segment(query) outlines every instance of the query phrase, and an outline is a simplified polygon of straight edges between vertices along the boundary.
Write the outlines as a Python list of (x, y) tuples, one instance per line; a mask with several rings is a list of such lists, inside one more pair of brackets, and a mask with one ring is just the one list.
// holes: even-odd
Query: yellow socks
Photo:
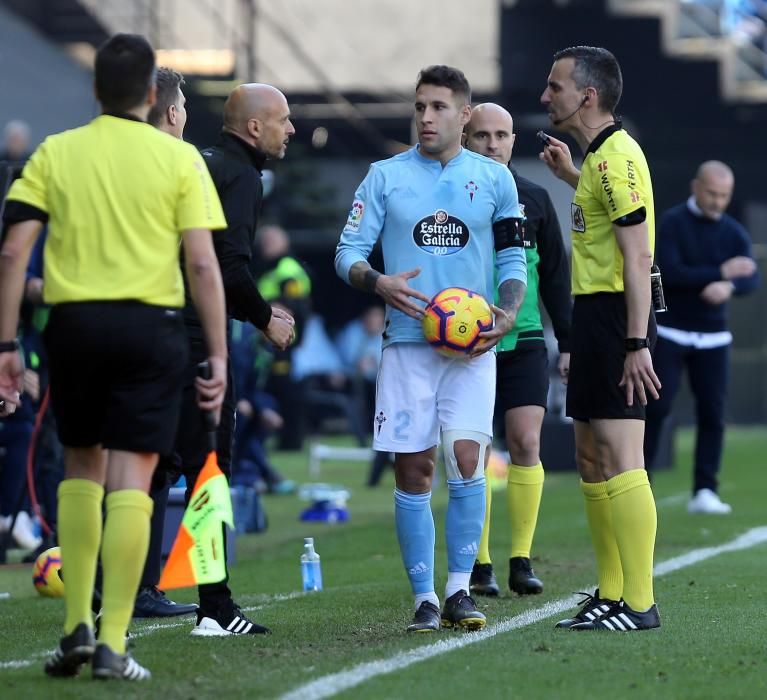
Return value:
[(79, 623), (84, 623), (93, 628), (91, 605), (102, 526), (102, 504), (104, 488), (95, 482), (85, 479), (66, 479), (58, 486), (58, 538), (62, 553), (62, 571), (65, 578), (65, 615), (64, 632), (69, 635)]
[(623, 571), (617, 542), (614, 530), (611, 503), (606, 482), (589, 483), (581, 481), (581, 487), (585, 500), (586, 514), (595, 555), (598, 575), (599, 597), (613, 600), (619, 600), (623, 593)]
[(642, 612), (646, 610), (654, 603), (653, 588), (653, 560), (657, 522), (657, 517), (654, 498), (645, 469), (634, 469), (620, 474), (607, 481), (607, 491), (610, 500), (613, 526), (621, 560), (623, 575), (623, 598), (631, 609)]
[(125, 635), (133, 613), (134, 603), (147, 554), (150, 530), (150, 519), (154, 504), (147, 494), (139, 490), (120, 490), (108, 494), (106, 498), (106, 515), (101, 556), (103, 570), (102, 615), (100, 627), (99, 641), (105, 643), (115, 652), (125, 654)]
[(491, 563), (491, 559), (489, 551), (490, 526), (492, 495), (492, 489), (486, 475), (486, 509), (485, 518), (478, 548), (477, 561), (481, 564), (487, 564)]
[[(507, 499), (512, 547), (510, 557), (529, 557), (536, 526), (541, 499), (544, 480), (544, 471), (541, 463), (531, 467), (509, 466), (507, 482)], [(489, 547), (492, 490), (488, 484), (486, 491), (486, 513), (476, 561), (482, 564), (491, 563)]]
[(510, 558), (521, 557), (529, 558), (536, 526), (542, 495), (544, 479), (544, 470), (542, 464), (538, 464), (529, 468), (511, 464), (508, 471), (507, 498), (511, 537), (511, 547)]

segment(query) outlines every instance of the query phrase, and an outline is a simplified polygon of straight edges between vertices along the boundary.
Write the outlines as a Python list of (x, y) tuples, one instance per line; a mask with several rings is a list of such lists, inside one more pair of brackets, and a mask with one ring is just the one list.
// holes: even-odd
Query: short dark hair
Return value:
[(145, 100), (154, 80), (155, 60), (154, 52), (150, 44), (143, 36), (132, 34), (116, 34), (101, 45), (96, 54), (95, 65), (95, 85), (97, 97), (105, 111), (122, 112), (135, 108)]
[(594, 87), (598, 94), (598, 105), (602, 110), (613, 113), (621, 97), (623, 85), (621, 70), (617, 60), (611, 52), (604, 48), (585, 46), (576, 46), (567, 48), (558, 52), (554, 56), (554, 62), (571, 57), (574, 61), (574, 68), (572, 77), (578, 89), (584, 89), (588, 87)]
[(148, 123), (156, 127), (160, 126), (167, 111), (170, 106), (175, 104), (178, 97), (178, 91), (185, 82), (183, 75), (171, 68), (165, 67), (158, 67), (156, 74), (155, 83), (157, 87), (156, 102), (151, 108), (147, 119)]
[(448, 88), (457, 96), (464, 98), (467, 104), (471, 102), (471, 89), (468, 81), (463, 72), (458, 69), (444, 65), (433, 65), (421, 70), (418, 76), (416, 87), (416, 91), (424, 84)]

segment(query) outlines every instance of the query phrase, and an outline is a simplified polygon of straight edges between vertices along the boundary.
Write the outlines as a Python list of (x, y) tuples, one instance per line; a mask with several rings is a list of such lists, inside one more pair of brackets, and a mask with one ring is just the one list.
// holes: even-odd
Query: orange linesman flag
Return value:
[(218, 466), (215, 452), (210, 452), (203, 469), (198, 476), (190, 501), (184, 514), (180, 528), (158, 585), (163, 590), (186, 587), (222, 581), (226, 575), (224, 555), (224, 532), (221, 524), (225, 523), (234, 528), (231, 499), (228, 482)]

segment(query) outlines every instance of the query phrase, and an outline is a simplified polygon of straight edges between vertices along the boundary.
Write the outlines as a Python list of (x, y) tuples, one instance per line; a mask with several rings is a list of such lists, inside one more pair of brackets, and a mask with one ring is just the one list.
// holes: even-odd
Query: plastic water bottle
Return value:
[(300, 557), (303, 588), (304, 591), (320, 591), (323, 589), (321, 568), (320, 557), (314, 549), (314, 538), (304, 538), (304, 552)]

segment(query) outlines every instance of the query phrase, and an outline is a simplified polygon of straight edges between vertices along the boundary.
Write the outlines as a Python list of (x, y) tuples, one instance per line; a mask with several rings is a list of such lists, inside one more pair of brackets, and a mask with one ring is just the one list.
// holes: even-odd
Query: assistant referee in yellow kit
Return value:
[(650, 276), (654, 246), (654, 205), (649, 168), (639, 144), (623, 129), (615, 111), (623, 89), (622, 72), (613, 54), (603, 48), (580, 46), (557, 52), (541, 100), (554, 127), (572, 135), (585, 154), (581, 172), (574, 168), (567, 145), (551, 137), (541, 156), (555, 174), (576, 189), (571, 207), (573, 313), (570, 369), (567, 396), (567, 414), (574, 419), (577, 462), (598, 569), (599, 587), (593, 596), (587, 596), (579, 613), (558, 623), (557, 627), (575, 630), (633, 631), (660, 627), (660, 620), (654, 599), (652, 573), (657, 519), (654, 499), (644, 466), (643, 451), (645, 407), (648, 395), (657, 398), (660, 384), (652, 366), (650, 348), (655, 340), (655, 325), (651, 307)]
[[(219, 411), (226, 384), (226, 346), (223, 289), (209, 230), (226, 226), (220, 203), (204, 162), (195, 148), (148, 125), (145, 120), (155, 98), (155, 61), (152, 47), (139, 35), (116, 35), (97, 51), (95, 66), (95, 91), (104, 112), (86, 126), (49, 137), (35, 152), (9, 192), (4, 221), (8, 228), (0, 255), (0, 352), (0, 399), (11, 405), (18, 402), (22, 369), (14, 339), (27, 259), (45, 221), (49, 227), (44, 260), (44, 300), (53, 306), (45, 335), (50, 364), (51, 397), (60, 439), (65, 447), (66, 475), (58, 490), (58, 534), (66, 580), (64, 637), (44, 667), (49, 676), (72, 676), (91, 659), (94, 677), (145, 681), (151, 674), (125, 652), (125, 636), (147, 550), (152, 503), (147, 493), (159, 454), (170, 451), (180, 408), (182, 373), (188, 348), (180, 311), (185, 299), (178, 252), (183, 242), (188, 280), (203, 323), (213, 378), (199, 384), (201, 408)], [(94, 640), (91, 600), (99, 548), (103, 567), (103, 604), (98, 643)], [(105, 517), (102, 536), (102, 503), (106, 486)]]

